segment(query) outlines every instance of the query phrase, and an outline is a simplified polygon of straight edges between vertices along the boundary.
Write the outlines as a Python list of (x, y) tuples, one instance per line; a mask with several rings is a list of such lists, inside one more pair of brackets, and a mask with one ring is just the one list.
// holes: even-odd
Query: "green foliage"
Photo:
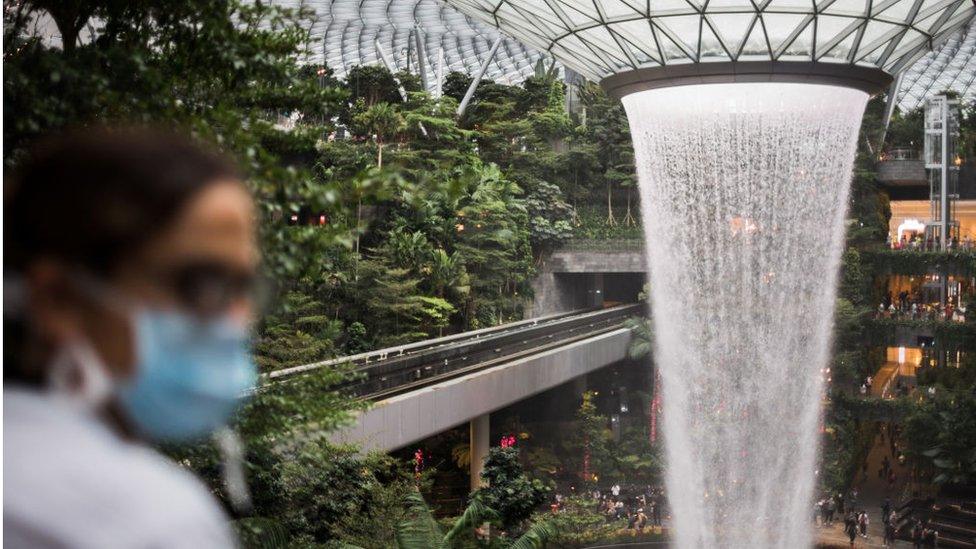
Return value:
[(497, 521), (503, 530), (511, 531), (520, 527), (543, 502), (548, 489), (538, 480), (528, 478), (524, 472), (519, 459), (518, 450), (514, 447), (495, 447), (490, 449), (485, 461), (482, 478), (487, 485), (472, 493), (472, 498), (496, 512), (498, 516)]
[[(514, 540), (503, 536), (486, 542), (476, 541), (472, 533), (475, 529), (498, 518), (498, 514), (477, 499), (473, 499), (460, 517), (455, 520), (445, 535), (420, 493), (415, 489), (405, 492), (400, 501), (400, 519), (391, 529), (389, 521), (382, 524), (368, 521), (360, 529), (364, 534), (358, 538), (345, 538), (338, 546), (353, 549), (389, 548), (404, 549), (447, 549), (457, 547), (485, 546), (502, 549), (542, 549), (555, 536), (556, 530), (546, 520), (539, 520), (530, 525), (520, 537)], [(379, 533), (370, 539), (368, 532), (378, 529)], [(393, 536), (392, 541), (386, 536)]]
[[(273, 470), (277, 474), (276, 494), (280, 507), (275, 512), (292, 533), (306, 533), (320, 543), (336, 536), (335, 525), (350, 515), (359, 515), (374, 507), (373, 501), (382, 482), (382, 475), (397, 476), (397, 466), (390, 458), (380, 455), (369, 456), (365, 460), (358, 455), (354, 449), (338, 449), (323, 441), (314, 441), (302, 445), (289, 454), (289, 459), (280, 461)], [(401, 471), (397, 480), (402, 486), (410, 480)]]
[(922, 275), (945, 269), (946, 273), (964, 276), (973, 276), (976, 272), (976, 251), (970, 250), (950, 250), (945, 252), (935, 251), (905, 250), (895, 250), (886, 249), (863, 252), (864, 260), (872, 264), (873, 272), (878, 275), (895, 274)]
[(914, 462), (920, 464), (932, 477), (933, 482), (940, 484), (968, 484), (976, 480), (976, 396), (969, 392), (936, 391), (936, 397), (924, 400), (906, 421), (907, 450)]
[(498, 514), (485, 505), (478, 498), (473, 498), (469, 503), (465, 510), (445, 536), (444, 540), (449, 543), (463, 535), (463, 534), (481, 526), (487, 522), (498, 518)]
[(962, 391), (976, 391), (976, 352), (969, 351), (961, 353), (961, 360), (955, 365), (947, 365), (943, 367), (921, 367), (916, 372), (918, 386), (923, 387), (935, 386), (937, 390)]
[(848, 245), (863, 249), (875, 249), (884, 243), (888, 233), (888, 222), (891, 216), (890, 203), (886, 194), (880, 191), (873, 157), (862, 153), (855, 165), (850, 194), (850, 203), (848, 217), (853, 221), (848, 229), (847, 240)]
[(608, 523), (605, 516), (598, 510), (599, 502), (589, 498), (573, 497), (563, 499), (563, 507), (560, 512), (552, 515), (551, 521), (557, 532), (552, 544), (556, 547), (579, 547), (593, 544), (608, 539), (618, 530), (626, 526), (624, 522)]
[[(574, 229), (574, 238), (581, 239), (589, 239), (603, 242), (603, 246), (607, 247), (606, 240), (613, 240), (615, 249), (617, 241), (624, 239), (643, 241), (644, 236), (642, 227), (639, 222), (632, 225), (626, 225), (619, 222), (613, 225), (607, 223), (608, 216), (606, 207), (587, 206), (577, 208), (577, 219)], [(639, 216), (639, 211), (635, 215)]]
[(311, 363), (329, 358), (334, 350), (333, 343), (341, 331), (340, 323), (327, 317), (323, 304), (308, 296), (295, 291), (287, 293), (278, 313), (266, 316), (264, 320), (264, 328), (255, 343), (255, 357), (261, 371), (272, 371), (277, 369)]
[(554, 184), (539, 180), (532, 185), (525, 201), (530, 227), (529, 239), (534, 249), (541, 251), (549, 251), (568, 239), (573, 235), (574, 231), (570, 221), (572, 214), (572, 208), (564, 201), (560, 188)]
[(860, 252), (855, 247), (848, 247), (841, 258), (841, 278), (838, 290), (839, 295), (854, 306), (862, 307), (871, 306), (877, 301), (871, 293), (871, 283), (869, 266), (865, 266)]
[(914, 332), (930, 333), (934, 334), (935, 345), (938, 349), (949, 350), (976, 350), (976, 330), (971, 322), (962, 323), (958, 322), (941, 320), (919, 320), (884, 318), (875, 318), (865, 321), (865, 340), (878, 344), (884, 344), (885, 342), (896, 341), (897, 331), (908, 329)]
[(653, 349), (653, 337), (650, 319), (635, 317), (627, 320), (626, 327), (630, 328), (632, 333), (631, 340), (628, 350), (628, 356), (632, 359), (641, 359), (649, 357)]
[(920, 107), (907, 112), (896, 109), (891, 118), (886, 135), (886, 142), (889, 148), (908, 148), (920, 152), (924, 144), (924, 107)]

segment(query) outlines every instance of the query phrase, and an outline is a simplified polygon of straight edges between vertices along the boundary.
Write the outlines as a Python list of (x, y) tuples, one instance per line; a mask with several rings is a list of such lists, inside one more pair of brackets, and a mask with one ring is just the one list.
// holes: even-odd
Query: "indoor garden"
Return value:
[[(789, 82), (702, 84), (616, 92), (544, 55), (515, 82), (424, 63), (359, 63), (340, 68), (312, 59), (315, 5), (185, 0), (162, 2), (29, 1), (4, 4), (4, 173), (11, 178), (27, 163), (38, 140), (68, 130), (133, 125), (163, 128), (220, 150), (238, 164), (257, 211), (261, 303), (249, 341), (259, 378), (226, 429), (214, 436), (152, 445), (205, 484), (227, 517), (240, 547), (350, 549), (664, 547), (867, 547), (936, 542), (952, 547), (976, 547), (976, 99), (947, 86), (931, 90), (954, 106), (954, 123), (945, 125), (951, 205), (937, 204), (925, 100), (906, 108), (883, 90)], [(444, 396), (429, 406), (417, 395), (438, 392)]]

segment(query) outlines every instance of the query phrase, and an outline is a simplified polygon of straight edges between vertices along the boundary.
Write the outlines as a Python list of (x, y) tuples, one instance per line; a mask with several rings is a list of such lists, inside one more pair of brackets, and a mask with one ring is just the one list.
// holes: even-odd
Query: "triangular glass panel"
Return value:
[[(699, 49), (698, 45), (702, 23), (700, 15), (688, 15), (684, 16), (663, 17), (656, 20), (658, 28), (670, 33), (670, 38), (675, 41), (684, 46), (687, 51), (696, 56)], [(659, 31), (658, 36), (660, 37), (662, 33)]]
[(712, 28), (716, 30), (723, 42), (733, 56), (737, 55), (750, 29), (752, 24), (756, 17), (754, 14), (739, 14), (723, 13), (721, 14), (710, 14), (706, 16), (707, 21), (712, 24)]
[(741, 13), (746, 12), (751, 13), (755, 13), (756, 10), (753, 4), (748, 0), (709, 0), (708, 4), (705, 11), (708, 13), (715, 12), (737, 12)]
[(559, 27), (554, 29), (544, 22), (544, 21), (533, 14), (527, 15), (515, 7), (511, 4), (507, 2), (501, 5), (495, 15), (502, 21), (509, 25), (514, 24), (524, 28), (532, 28), (537, 29), (535, 34), (541, 34), (550, 39), (563, 34)]
[[(549, 28), (557, 29), (564, 32), (570, 28), (569, 24), (563, 21), (561, 17), (557, 14), (549, 4), (545, 3), (541, 3), (540, 5), (533, 5), (531, 13), (543, 21), (551, 27)], [(519, 4), (518, 8), (524, 15), (527, 10)]]
[(875, 65), (883, 53), (888, 42), (883, 40), (878, 40), (871, 44), (870, 45), (862, 40), (855, 54), (855, 62), (858, 64), (866, 64)]
[(696, 11), (689, 3), (684, 0), (650, 0), (650, 12), (652, 16), (657, 15), (683, 14), (688, 13), (695, 13)]
[(635, 61), (629, 58), (623, 46), (615, 40), (604, 26), (597, 26), (577, 32), (577, 35), (583, 40), (588, 42), (603, 53), (605, 57), (609, 57), (618, 64), (625, 65), (636, 65)]
[(890, 59), (899, 59), (919, 46), (927, 44), (928, 39), (927, 36), (914, 29), (909, 28), (901, 39)]
[(873, 10), (872, 18), (876, 18), (897, 23), (903, 23), (907, 22), (909, 16), (915, 4), (916, 0), (897, 0), (893, 3), (889, 4), (882, 10)]
[(562, 6), (570, 8), (575, 10), (595, 21), (600, 21), (599, 15), (593, 2), (593, 0), (559, 0), (559, 2)]
[(969, 2), (961, 1), (954, 8), (950, 8), (952, 15), (947, 18), (943, 24), (937, 26), (933, 25), (928, 30), (929, 34), (935, 35), (943, 32), (947, 29), (957, 27), (973, 17), (973, 12)]
[(807, 15), (796, 14), (774, 13), (767, 12), (762, 14), (762, 18), (764, 22), (770, 46), (774, 55), (786, 46), (786, 42), (791, 39), (797, 32), (798, 28), (809, 26), (808, 24), (811, 18)]
[(618, 0), (593, 0), (598, 4), (603, 15), (603, 20), (608, 20), (620, 18), (636, 17), (643, 14), (637, 12), (627, 4)]
[(786, 45), (785, 49), (777, 56), (777, 59), (792, 60), (812, 60), (814, 45), (814, 27), (812, 16), (810, 21), (796, 37)]
[[(810, 13), (814, 11), (814, 0), (771, 0), (764, 8), (764, 13), (778, 12), (791, 13)], [(767, 30), (772, 31), (774, 30), (767, 25)]]
[(854, 18), (839, 16), (820, 15), (816, 19), (816, 55), (819, 57), (830, 49), (838, 42), (854, 31), (857, 27), (860, 20)]
[(644, 19), (612, 24), (611, 28), (638, 49), (643, 51), (647, 55), (657, 60), (660, 60), (661, 55), (658, 49), (648, 20)]
[(737, 60), (770, 60), (771, 56), (765, 34), (763, 28), (762, 20), (758, 18), (741, 47), (741, 50), (738, 55)]
[(698, 53), (699, 61), (703, 62), (712, 61), (730, 61), (730, 56), (724, 46), (708, 23), (704, 22), (701, 29), (700, 49)]
[(562, 3), (561, 5), (563, 13), (568, 17), (575, 28), (592, 25), (600, 22), (597, 14), (593, 13), (594, 18), (588, 14), (575, 9), (572, 4), (566, 3)]
[(633, 10), (637, 14), (643, 16), (647, 15), (648, 4), (647, 0), (616, 0), (621, 3), (627, 4), (629, 8)]
[(823, 52), (818, 45), (817, 54), (819, 58), (818, 61), (833, 62), (848, 62), (850, 54), (855, 42), (857, 36), (857, 32), (852, 32), (843, 39), (828, 50)]
[(861, 57), (863, 52), (872, 51), (883, 44), (885, 44), (903, 28), (891, 23), (874, 20), (869, 20), (866, 24), (865, 29), (860, 42), (858, 57)]
[[(626, 35), (619, 32), (616, 26), (612, 25), (607, 28), (624, 44), (620, 47), (626, 47), (636, 61), (638, 65), (644, 65), (650, 62), (658, 63), (659, 59), (659, 55), (652, 39), (650, 45), (650, 49), (646, 46), (640, 46), (634, 43), (634, 41)], [(651, 55), (650, 51), (655, 52), (655, 55)]]
[(843, 15), (864, 16), (867, 12), (867, 0), (836, 0), (823, 10), (823, 14), (834, 15)]
[[(929, 25), (919, 25), (921, 21), (941, 12), (944, 8), (945, 0), (923, 0), (916, 15), (914, 26), (922, 30), (926, 29)], [(927, 24), (931, 25), (931, 21)]]
[(601, 70), (611, 70), (609, 63), (595, 54), (590, 48), (575, 35), (571, 34), (565, 36), (557, 41), (556, 43), (570, 53), (572, 59), (578, 59), (581, 63), (592, 66), (601, 68)]
[(615, 40), (607, 30), (605, 26), (599, 25), (579, 31), (575, 34), (606, 51), (610, 51), (620, 48)]
[(652, 20), (655, 24), (655, 33), (662, 50), (664, 56), (668, 62), (690, 62), (695, 59), (684, 49), (672, 40), (669, 35), (665, 32), (656, 23), (660, 20)]
[(617, 47), (611, 51), (606, 49), (599, 44), (590, 41), (586, 33), (593, 29), (585, 29), (587, 30), (577, 32), (577, 37), (592, 53), (606, 64), (615, 69), (627, 67), (632, 67), (633, 63), (625, 57), (625, 55)]

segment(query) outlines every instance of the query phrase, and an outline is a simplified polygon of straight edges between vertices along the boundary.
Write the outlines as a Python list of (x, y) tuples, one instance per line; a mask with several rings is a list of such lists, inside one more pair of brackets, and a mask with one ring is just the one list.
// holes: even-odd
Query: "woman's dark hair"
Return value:
[(215, 181), (239, 178), (234, 165), (224, 157), (178, 134), (144, 129), (115, 129), (101, 128), (73, 132), (48, 139), (37, 145), (16, 171), (14, 184), (6, 189), (4, 224), (5, 271), (20, 271), (35, 258), (48, 257), (87, 269), (97, 274), (107, 274), (166, 227), (189, 199)]
[(98, 128), (71, 132), (40, 141), (17, 168), (12, 183), (5, 183), (4, 218), (4, 380), (35, 384), (43, 383), (42, 372), (29, 366), (34, 349), (24, 316), (23, 291), (14, 284), (35, 259), (49, 258), (97, 275), (111, 276), (117, 268), (170, 225), (186, 203), (202, 190), (217, 181), (240, 179), (235, 166), (225, 157), (178, 134), (141, 128)]

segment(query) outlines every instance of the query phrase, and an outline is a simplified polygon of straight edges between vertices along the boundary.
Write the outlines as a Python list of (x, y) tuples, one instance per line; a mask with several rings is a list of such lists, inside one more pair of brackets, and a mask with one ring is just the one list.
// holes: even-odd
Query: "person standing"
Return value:
[(654, 505), (652, 509), (653, 518), (655, 526), (662, 526), (662, 510), (664, 503), (664, 497), (663, 492), (659, 492), (655, 494), (654, 501)]
[(857, 536), (857, 521), (854, 513), (852, 509), (847, 515), (845, 519), (845, 533), (848, 535), (850, 543), (850, 547), (854, 547), (855, 540)]
[(896, 528), (892, 520), (886, 520), (884, 527), (884, 531), (883, 546), (887, 547), (895, 543)]
[(912, 528), (911, 532), (911, 536), (913, 544), (913, 549), (920, 549), (922, 545), (923, 535), (923, 527), (920, 521), (916, 520)]
[(190, 472), (153, 449), (156, 443), (200, 440), (224, 426), (258, 378), (248, 349), (258, 257), (253, 201), (234, 167), (224, 158), (181, 137), (152, 131), (87, 128), (83, 133), (69, 134), (42, 142), (20, 167), (4, 201), (4, 472), (3, 537), (7, 548), (231, 548), (235, 541), (226, 516), (206, 486)]

